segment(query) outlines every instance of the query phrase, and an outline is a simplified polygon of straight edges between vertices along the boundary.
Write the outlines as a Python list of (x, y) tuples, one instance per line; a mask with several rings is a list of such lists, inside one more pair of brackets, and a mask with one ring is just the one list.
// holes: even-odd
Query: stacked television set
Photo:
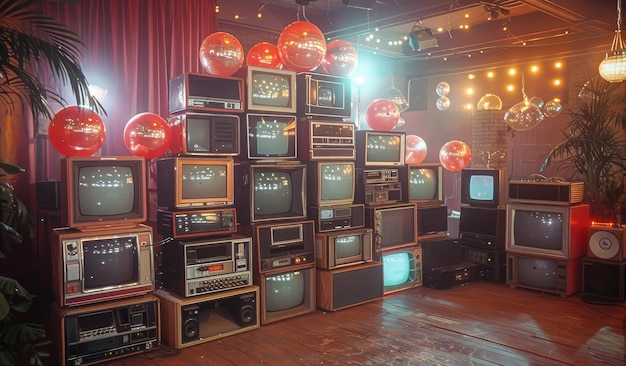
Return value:
[(161, 304), (163, 343), (172, 348), (184, 348), (260, 327), (258, 302), (260, 289), (253, 282), (252, 238), (238, 233), (238, 220), (235, 205), (235, 157), (241, 154), (240, 133), (241, 121), (240, 114), (245, 109), (244, 79), (235, 77), (221, 77), (203, 74), (185, 73), (170, 80), (170, 114), (168, 121), (172, 137), (169, 153), (156, 161), (157, 231), (164, 238), (160, 246), (159, 288), (155, 293)]
[(61, 223), (66, 226), (53, 229), (52, 276), (54, 302), (52, 306), (52, 319), (55, 331), (52, 335), (58, 345), (59, 364), (91, 364), (155, 349), (160, 345), (161, 325), (159, 319), (159, 300), (154, 294), (154, 270), (152, 228), (144, 223), (147, 219), (146, 178), (146, 161), (140, 157), (112, 157), (68, 157), (61, 159)]
[(506, 283), (513, 287), (521, 287), (564, 296), (569, 296), (581, 291), (582, 267), (583, 258), (587, 256), (589, 229), (590, 224), (589, 205), (582, 203), (584, 187), (581, 182), (543, 179), (539, 180), (510, 180), (506, 213)]
[(505, 282), (506, 261), (505, 240), (506, 222), (507, 184), (506, 169), (468, 168), (461, 171), (459, 237), (463, 250), (463, 255), (466, 260), (478, 265), (479, 278), (485, 280), (496, 282)]

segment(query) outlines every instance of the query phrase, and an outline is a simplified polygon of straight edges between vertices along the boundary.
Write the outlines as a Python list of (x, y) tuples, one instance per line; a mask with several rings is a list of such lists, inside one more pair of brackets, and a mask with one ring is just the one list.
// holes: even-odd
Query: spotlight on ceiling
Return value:
[(375, 6), (376, 0), (342, 0), (342, 3), (348, 7), (363, 9), (368, 10), (373, 10), (374, 6)]
[(438, 43), (436, 38), (432, 32), (429, 28), (420, 29), (414, 30), (409, 34), (408, 39), (408, 43), (412, 51), (414, 52), (431, 48), (438, 47)]
[(510, 14), (510, 10), (509, 9), (501, 8), (500, 7), (500, 12), (504, 15), (506, 16)]

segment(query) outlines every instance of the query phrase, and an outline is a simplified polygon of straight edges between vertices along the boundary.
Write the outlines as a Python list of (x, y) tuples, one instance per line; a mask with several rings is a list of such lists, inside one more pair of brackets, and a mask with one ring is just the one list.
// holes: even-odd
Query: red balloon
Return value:
[(366, 122), (373, 130), (384, 131), (390, 131), (394, 129), (398, 122), (400, 115), (398, 107), (393, 101), (386, 99), (375, 99), (368, 107), (366, 113)]
[(282, 68), (282, 63), (279, 55), (277, 46), (268, 42), (260, 42), (251, 47), (247, 55), (246, 60), (246, 64), (250, 66), (257, 66), (280, 69)]
[(69, 106), (57, 112), (53, 117), (49, 126), (48, 135), (51, 143), (56, 150), (65, 156), (90, 156), (95, 152), (103, 145), (105, 136), (105, 126), (100, 116), (95, 112), (87, 107), (73, 106)]
[(244, 56), (244, 51), (242, 46), (238, 39), (229, 33), (223, 32), (215, 32), (204, 39), (201, 45), (199, 55), (202, 66), (207, 73), (220, 76), (231, 76), (240, 69), (243, 64)]
[(351, 75), (357, 67), (358, 59), (357, 51), (353, 45), (347, 41), (336, 39), (338, 40), (333, 40), (327, 43), (327, 50), (323, 61), (321, 65), (323, 70), (327, 73), (333, 75), (346, 77)]
[(124, 129), (124, 142), (128, 150), (135, 156), (141, 156), (150, 159), (160, 156), (168, 150), (171, 142), (171, 131), (166, 121), (161, 117), (153, 113), (146, 112), (138, 114), (131, 118), (127, 123)]
[(427, 146), (424, 140), (420, 137), (416, 135), (407, 135), (406, 140), (405, 163), (410, 164), (417, 164), (423, 162), (426, 157), (427, 153)]
[(298, 72), (310, 71), (316, 69), (322, 62), (326, 53), (326, 42), (323, 34), (319, 28), (313, 24), (305, 21), (296, 21), (286, 26), (279, 36), (277, 43), (278, 53), (285, 68)]
[(452, 140), (443, 145), (438, 156), (443, 167), (450, 171), (454, 172), (459, 171), (467, 167), (470, 163), (472, 154), (468, 145), (461, 141), (456, 140)]

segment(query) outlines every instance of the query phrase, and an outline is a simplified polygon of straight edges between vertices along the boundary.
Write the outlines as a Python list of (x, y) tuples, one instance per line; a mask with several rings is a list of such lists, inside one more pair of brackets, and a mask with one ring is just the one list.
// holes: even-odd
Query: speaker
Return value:
[(591, 303), (604, 304), (621, 304), (625, 299), (626, 294), (625, 263), (619, 263), (612, 261), (606, 261), (585, 257), (583, 260), (583, 287), (581, 297), (584, 301)]
[(374, 7), (376, 3), (376, 0), (343, 0), (342, 2), (348, 7), (363, 9), (368, 10), (373, 10)]
[(428, 84), (427, 80), (413, 79), (408, 81), (408, 102), (409, 106), (408, 111), (426, 111), (428, 108)]
[(57, 180), (52, 180), (48, 181), (37, 181), (36, 184), (37, 204), (39, 209), (46, 210), (57, 211), (61, 210), (61, 182)]
[(620, 262), (626, 260), (626, 229), (622, 226), (617, 226), (598, 224), (594, 224), (589, 227), (588, 246), (588, 257), (611, 261), (615, 261)]
[(418, 51), (437, 47), (438, 45), (437, 39), (429, 28), (423, 28), (411, 32), (408, 37), (408, 43), (412, 51)]
[(367, 263), (330, 270), (326, 270), (317, 268), (316, 272), (317, 280), (317, 294), (316, 299), (317, 307), (325, 310), (334, 311), (368, 302), (383, 298), (383, 267), (381, 262), (367, 262)]

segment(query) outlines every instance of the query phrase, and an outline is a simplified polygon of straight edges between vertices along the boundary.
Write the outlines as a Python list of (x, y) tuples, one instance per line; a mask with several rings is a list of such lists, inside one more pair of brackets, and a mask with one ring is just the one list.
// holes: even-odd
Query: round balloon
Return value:
[(141, 156), (150, 159), (160, 156), (168, 150), (171, 140), (171, 131), (166, 121), (161, 116), (147, 112), (138, 114), (131, 118), (127, 123), (123, 131), (124, 142), (128, 150), (135, 156)]
[(49, 139), (54, 148), (60, 153), (65, 156), (90, 156), (95, 152), (103, 145), (105, 137), (105, 126), (100, 116), (90, 108), (77, 106), (69, 106), (58, 111), (53, 117), (50, 123), (48, 133)]
[(507, 111), (504, 116), (504, 119), (508, 126), (515, 130), (520, 131), (528, 130), (536, 126), (543, 120), (544, 116), (538, 106), (525, 99), (525, 100), (516, 104)]
[(439, 159), (443, 167), (450, 171), (454, 172), (459, 171), (467, 167), (470, 163), (472, 154), (468, 145), (461, 141), (456, 140), (452, 140), (443, 145), (439, 153)]
[(244, 51), (242, 46), (238, 39), (229, 33), (223, 32), (215, 32), (204, 39), (201, 45), (199, 55), (202, 66), (207, 73), (220, 76), (230, 76), (240, 69), (243, 64), (244, 56)]
[(400, 113), (398, 107), (394, 102), (387, 99), (375, 99), (368, 107), (366, 113), (366, 122), (373, 130), (384, 131), (390, 131), (394, 129), (398, 122), (400, 117)]
[(448, 83), (444, 82), (439, 82), (436, 87), (436, 91), (437, 95), (442, 96), (440, 97), (447, 96), (450, 91), (450, 87)]
[(327, 47), (325, 39), (323, 34), (319, 28), (313, 24), (305, 21), (297, 21), (288, 25), (284, 28), (279, 36), (277, 43), (278, 52), (284, 67), (291, 70), (298, 72), (310, 71), (316, 69), (322, 62), (326, 54)]
[(347, 77), (351, 75), (357, 67), (358, 61), (358, 55), (355, 47), (349, 42), (337, 39), (338, 40), (333, 40), (327, 43), (326, 48), (326, 53), (321, 65), (323, 70), (328, 74), (333, 75)]
[(531, 98), (530, 98), (529, 102), (535, 105), (539, 108), (543, 108), (544, 104), (544, 102), (542, 98), (535, 96)]
[(282, 63), (278, 51), (277, 46), (268, 42), (260, 42), (251, 47), (246, 57), (246, 64), (250, 66), (257, 66), (280, 69), (282, 68)]
[(562, 105), (560, 103), (558, 99), (553, 99), (547, 102), (546, 101), (543, 111), (544, 115), (551, 118), (556, 116), (561, 113), (562, 109)]
[(447, 110), (450, 106), (450, 99), (445, 96), (441, 96), (437, 99), (436, 103), (436, 107), (440, 110), (443, 111)]
[(415, 164), (423, 162), (426, 157), (427, 153), (427, 146), (424, 140), (420, 136), (414, 135), (406, 135), (406, 142), (405, 163), (410, 164)]

